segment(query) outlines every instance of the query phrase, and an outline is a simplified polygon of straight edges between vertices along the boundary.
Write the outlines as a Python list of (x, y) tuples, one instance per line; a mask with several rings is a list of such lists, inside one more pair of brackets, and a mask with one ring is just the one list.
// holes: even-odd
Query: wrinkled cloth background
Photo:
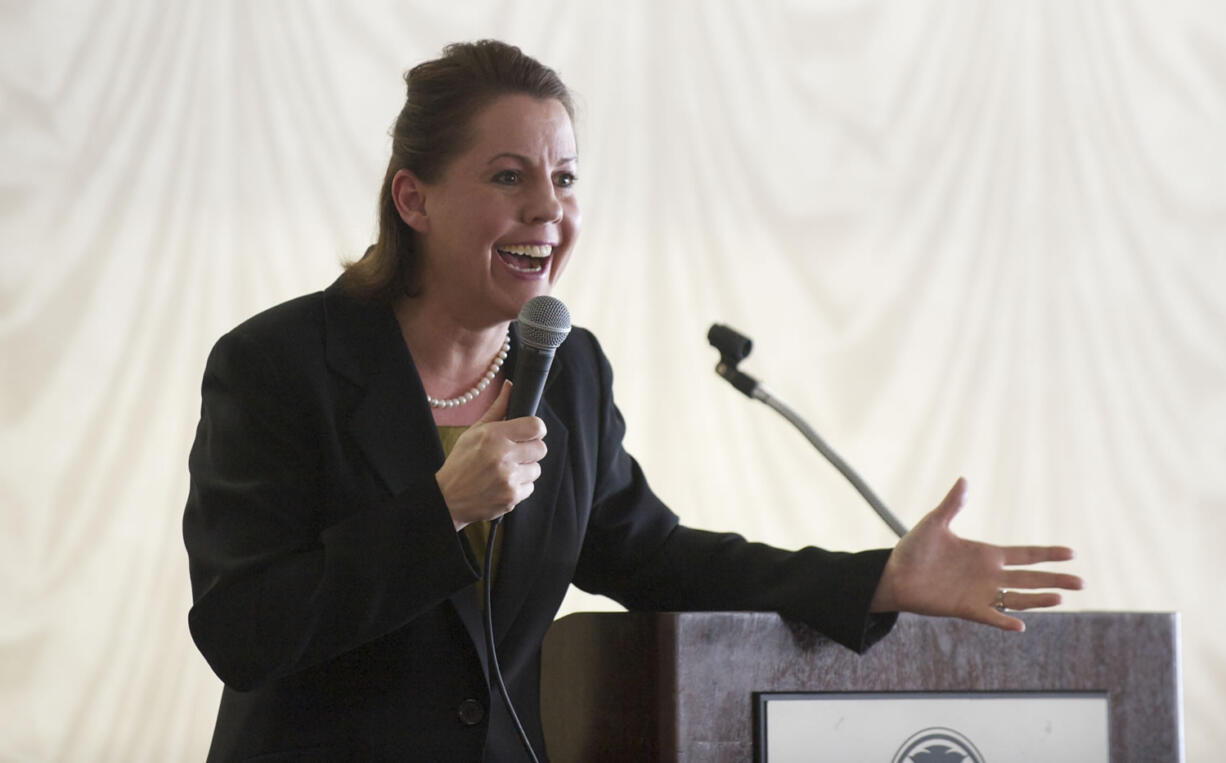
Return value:
[[(972, 502), (954, 527), (963, 535), (1004, 543), (1072, 544), (1088, 589), (1066, 597), (1065, 610), (1180, 611), (1188, 760), (1205, 761), (1226, 745), (1226, 616), (1221, 605), (1226, 484), (1226, 6), (1214, 0), (907, 1), (392, 2), (3, 0), (0, 9), (0, 753), (2, 761), (158, 761), (203, 759), (221, 687), (191, 643), (185, 620), (191, 600), (180, 526), (204, 360), (216, 337), (255, 311), (326, 284), (371, 241), (390, 128), (403, 100), (402, 72), (452, 41), (499, 36), (555, 67), (579, 96), (580, 186), (586, 228), (558, 294), (610, 353), (630, 442), (653, 484), (691, 526), (733, 530), (779, 545), (854, 549), (892, 544), (893, 536), (835, 471), (787, 423), (716, 378), (705, 330), (719, 320), (756, 340), (745, 368), (806, 417), (862, 474), (906, 523), (918, 521), (961, 473), (970, 479)], [(576, 592), (564, 612), (612, 605)]]

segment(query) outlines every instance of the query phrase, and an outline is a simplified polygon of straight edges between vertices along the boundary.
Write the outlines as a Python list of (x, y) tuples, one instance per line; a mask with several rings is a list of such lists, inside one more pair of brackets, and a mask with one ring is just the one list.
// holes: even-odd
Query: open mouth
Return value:
[(496, 248), (499, 258), (511, 269), (519, 273), (531, 274), (543, 272), (550, 258), (553, 247), (549, 245), (508, 245)]

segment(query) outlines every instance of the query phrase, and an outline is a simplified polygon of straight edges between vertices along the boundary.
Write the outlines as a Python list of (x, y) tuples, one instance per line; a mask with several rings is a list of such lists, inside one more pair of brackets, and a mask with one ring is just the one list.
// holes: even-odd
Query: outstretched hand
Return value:
[(1005, 614), (1004, 610), (1023, 610), (1054, 606), (1061, 602), (1061, 594), (1050, 591), (1027, 592), (1042, 589), (1080, 590), (1084, 584), (1078, 576), (1036, 570), (1007, 568), (1072, 559), (1073, 550), (1062, 546), (998, 546), (959, 538), (950, 529), (950, 523), (965, 504), (966, 481), (960, 477), (941, 503), (904, 536), (891, 553), (871, 605), (872, 611), (903, 611), (935, 616), (956, 617), (1014, 631), (1024, 631), (1024, 622)]

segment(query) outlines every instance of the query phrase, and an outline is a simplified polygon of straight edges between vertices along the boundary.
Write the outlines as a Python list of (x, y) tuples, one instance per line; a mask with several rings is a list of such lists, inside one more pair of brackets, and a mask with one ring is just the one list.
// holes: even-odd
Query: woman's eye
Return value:
[(573, 185), (577, 182), (577, 178), (573, 173), (565, 172), (558, 175), (555, 180), (556, 184), (560, 187), (569, 187)]
[(520, 173), (515, 170), (505, 170), (499, 172), (494, 176), (493, 181), (500, 184), (512, 185), (518, 182), (520, 178)]

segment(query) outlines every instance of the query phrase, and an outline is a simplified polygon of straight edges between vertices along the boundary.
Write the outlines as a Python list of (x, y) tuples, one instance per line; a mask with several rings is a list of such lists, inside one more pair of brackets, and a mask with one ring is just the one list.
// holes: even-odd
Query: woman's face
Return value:
[(580, 228), (580, 212), (574, 186), (577, 163), (576, 143), (570, 118), (561, 103), (520, 94), (500, 97), (479, 113), (474, 122), (474, 143), (450, 163), (437, 183), (421, 185), (423, 215), (415, 225), (421, 260), (422, 297), (439, 299), (471, 326), (482, 326), (514, 318), (528, 298), (549, 292), (566, 263)]

